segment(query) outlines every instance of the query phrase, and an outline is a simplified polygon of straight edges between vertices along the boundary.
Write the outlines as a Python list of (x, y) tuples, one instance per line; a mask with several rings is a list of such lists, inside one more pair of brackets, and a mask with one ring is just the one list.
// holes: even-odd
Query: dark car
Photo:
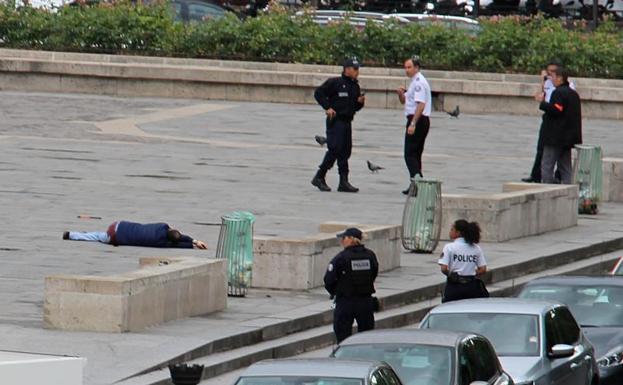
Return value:
[(176, 19), (181, 21), (188, 22), (194, 21), (199, 22), (214, 19), (218, 19), (224, 17), (227, 12), (231, 12), (239, 16), (234, 10), (222, 5), (215, 1), (205, 0), (170, 0), (171, 5), (174, 9)]
[(554, 276), (537, 279), (530, 282), (522, 289), (518, 296), (524, 298), (553, 300), (564, 303), (568, 306), (584, 332), (595, 348), (601, 385), (619, 384), (623, 383), (623, 277), (612, 276), (594, 277), (572, 276)]
[(344, 340), (331, 355), (339, 359), (360, 359), (384, 361), (394, 369), (405, 385), (455, 385), (472, 384), (479, 381), (483, 384), (502, 385), (513, 385), (512, 379), (502, 369), (492, 345), (485, 337), (473, 333), (418, 329), (390, 329), (386, 330), (377, 330), (358, 333)]

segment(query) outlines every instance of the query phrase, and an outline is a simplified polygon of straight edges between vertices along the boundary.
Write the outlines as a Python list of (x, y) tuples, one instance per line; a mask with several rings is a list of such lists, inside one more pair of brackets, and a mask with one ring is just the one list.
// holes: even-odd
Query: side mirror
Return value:
[(554, 345), (548, 355), (551, 358), (562, 358), (569, 357), (573, 355), (575, 351), (575, 349), (573, 346), (565, 344), (556, 344), (558, 345)]

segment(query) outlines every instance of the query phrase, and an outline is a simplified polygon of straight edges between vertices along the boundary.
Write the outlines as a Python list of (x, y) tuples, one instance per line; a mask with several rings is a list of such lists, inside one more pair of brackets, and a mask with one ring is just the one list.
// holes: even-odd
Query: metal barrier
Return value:
[(579, 214), (596, 214), (598, 211), (598, 202), (602, 199), (603, 193), (602, 151), (600, 146), (592, 145), (575, 145), (577, 156), (573, 165), (574, 180), (579, 186)]
[(248, 289), (251, 285), (252, 275), (253, 253), (253, 224), (255, 220), (255, 216), (248, 212), (233, 212), (222, 217), (222, 223), (216, 253), (216, 258), (227, 259), (228, 273), (228, 296), (242, 297), (246, 295)]
[(404, 208), (402, 223), (402, 244), (405, 249), (417, 252), (432, 252), (436, 247), (439, 241), (441, 228), (442, 214), (441, 187), (441, 182), (433, 180), (426, 180), (421, 179), (412, 181)]

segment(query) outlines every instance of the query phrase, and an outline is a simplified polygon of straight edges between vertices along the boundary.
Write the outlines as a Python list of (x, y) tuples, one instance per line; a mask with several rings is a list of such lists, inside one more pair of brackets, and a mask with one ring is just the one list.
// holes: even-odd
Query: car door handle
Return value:
[(572, 370), (574, 370), (580, 367), (581, 365), (582, 364), (575, 363), (571, 363), (570, 368)]

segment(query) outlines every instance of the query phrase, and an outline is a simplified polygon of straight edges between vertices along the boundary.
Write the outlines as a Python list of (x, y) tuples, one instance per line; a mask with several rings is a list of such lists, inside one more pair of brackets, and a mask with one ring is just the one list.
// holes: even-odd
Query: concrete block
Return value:
[(169, 258), (152, 257), (140, 259), (140, 270), (106, 277), (60, 275), (45, 278), (44, 325), (49, 328), (111, 332), (139, 331), (146, 327), (181, 318), (214, 312), (226, 308), (227, 297), (226, 260), (209, 260), (189, 257)]
[(603, 158), (602, 162), (603, 172), (603, 201), (618, 202), (623, 202), (623, 158)]
[[(329, 262), (341, 249), (335, 233), (349, 227), (359, 227), (364, 233), (364, 242), (368, 248), (374, 251), (378, 258), (380, 271), (387, 271), (400, 266), (401, 243), (400, 238), (400, 226), (394, 225), (373, 225), (332, 222), (320, 225), (321, 233), (295, 239), (287, 239), (276, 237), (254, 237), (253, 287), (304, 290), (322, 285), (325, 271)], [(286, 271), (288, 274), (275, 274), (280, 271)]]
[(507, 183), (503, 185), (503, 192), (494, 194), (442, 194), (442, 237), (447, 237), (445, 229), (449, 229), (453, 222), (459, 219), (478, 222), (482, 231), (481, 237), (482, 241), (499, 242), (543, 233), (577, 225), (578, 189), (576, 185), (549, 185), (518, 183)]

